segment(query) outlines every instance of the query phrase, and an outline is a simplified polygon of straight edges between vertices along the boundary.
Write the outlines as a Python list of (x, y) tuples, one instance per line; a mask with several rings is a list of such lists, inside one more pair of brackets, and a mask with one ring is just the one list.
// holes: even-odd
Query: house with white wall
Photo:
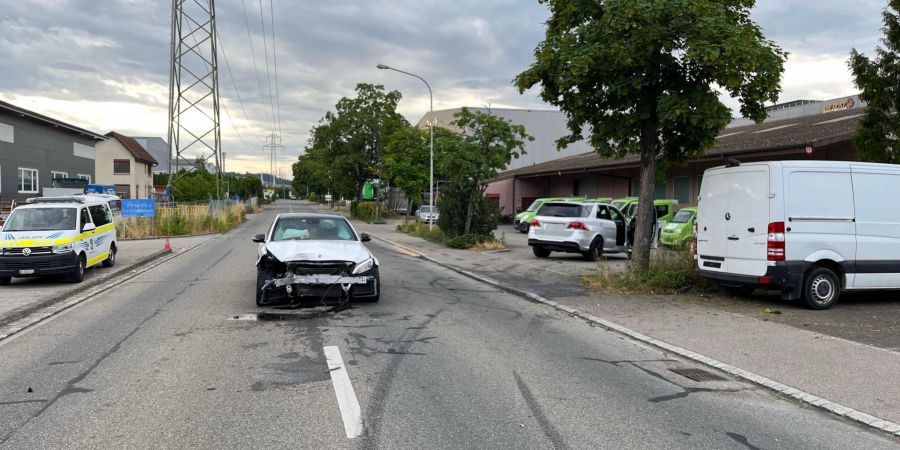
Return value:
[(123, 198), (136, 199), (143, 199), (150, 198), (153, 188), (153, 167), (158, 164), (156, 159), (134, 139), (116, 132), (111, 132), (105, 135), (110, 139), (96, 144), (96, 184), (107, 185), (115, 185), (117, 191)]

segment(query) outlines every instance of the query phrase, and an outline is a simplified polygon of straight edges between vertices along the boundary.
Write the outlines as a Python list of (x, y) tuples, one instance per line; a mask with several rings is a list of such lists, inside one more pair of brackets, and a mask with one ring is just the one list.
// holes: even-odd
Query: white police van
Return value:
[(82, 282), (86, 268), (101, 264), (106, 268), (115, 265), (117, 247), (115, 223), (109, 203), (115, 196), (99, 195), (76, 195), (64, 197), (42, 197), (29, 199), (27, 203), (14, 209), (0, 232), (0, 285), (9, 285), (12, 277), (30, 277), (50, 275), (65, 275), (73, 282)]

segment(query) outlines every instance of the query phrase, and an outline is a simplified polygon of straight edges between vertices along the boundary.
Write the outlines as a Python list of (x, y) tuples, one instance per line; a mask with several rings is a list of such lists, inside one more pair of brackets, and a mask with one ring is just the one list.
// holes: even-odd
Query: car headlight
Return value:
[(354, 275), (367, 272), (372, 269), (375, 263), (373, 258), (370, 258), (358, 264), (353, 271)]
[(68, 244), (54, 245), (52, 248), (52, 253), (57, 254), (59, 254), (71, 252), (74, 250), (74, 244), (72, 243), (66, 243)]

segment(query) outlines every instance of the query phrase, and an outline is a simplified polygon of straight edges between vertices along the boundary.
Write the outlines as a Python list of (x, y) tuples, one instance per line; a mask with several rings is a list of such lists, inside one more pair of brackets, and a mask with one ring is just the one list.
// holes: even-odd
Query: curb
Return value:
[(744, 381), (766, 388), (778, 396), (792, 399), (859, 424), (888, 434), (900, 439), (900, 424), (879, 418), (811, 394), (801, 390), (686, 349), (645, 335), (623, 326), (558, 303), (531, 292), (519, 289), (440, 261), (419, 251), (378, 236), (371, 235), (376, 239), (416, 254), (428, 261), (473, 279), (487, 284), (530, 301), (546, 305), (611, 331), (648, 345), (667, 351), (714, 369), (728, 373)]
[(138, 241), (162, 239), (186, 238), (195, 237), (208, 236), (218, 234), (222, 234), (219, 232), (210, 232), (204, 233), (182, 235), (156, 236), (152, 237), (132, 238), (117, 238), (118, 241)]
[(23, 330), (112, 288), (122, 282), (126, 281), (190, 251), (213, 240), (208, 239), (204, 241), (177, 253), (170, 250), (159, 251), (124, 268), (105, 278), (86, 283), (75, 289), (46, 298), (34, 304), (25, 306), (12, 311), (0, 320), (0, 345), (6, 339)]

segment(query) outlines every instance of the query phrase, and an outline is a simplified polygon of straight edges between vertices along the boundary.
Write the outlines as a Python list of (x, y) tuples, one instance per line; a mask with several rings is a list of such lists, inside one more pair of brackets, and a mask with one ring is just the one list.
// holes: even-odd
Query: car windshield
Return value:
[(695, 212), (688, 210), (681, 210), (676, 214), (672, 220), (673, 223), (688, 223), (693, 216)]
[(431, 206), (423, 206), (421, 207), (420, 208), (420, 212), (427, 213), (433, 212), (432, 211)]
[(271, 241), (304, 240), (331, 240), (356, 241), (355, 235), (345, 219), (317, 218), (282, 218), (276, 224)]
[(615, 201), (610, 204), (616, 208), (621, 210), (622, 206), (625, 202), (623, 201)]
[(537, 215), (548, 217), (585, 217), (589, 214), (590, 206), (584, 206), (576, 204), (549, 203), (542, 206)]
[(540, 208), (543, 203), (542, 201), (536, 200), (531, 203), (531, 205), (525, 210), (528, 212), (532, 212), (536, 211)]
[(636, 203), (632, 203), (625, 207), (624, 211), (623, 209), (623, 214), (624, 214), (629, 217), (633, 217), (635, 214), (637, 209), (638, 203), (634, 202)]
[(77, 214), (77, 208), (30, 208), (22, 209), (21, 208), (13, 211), (2, 230), (7, 232), (18, 231), (38, 231), (61, 230), (73, 230), (76, 228)]

